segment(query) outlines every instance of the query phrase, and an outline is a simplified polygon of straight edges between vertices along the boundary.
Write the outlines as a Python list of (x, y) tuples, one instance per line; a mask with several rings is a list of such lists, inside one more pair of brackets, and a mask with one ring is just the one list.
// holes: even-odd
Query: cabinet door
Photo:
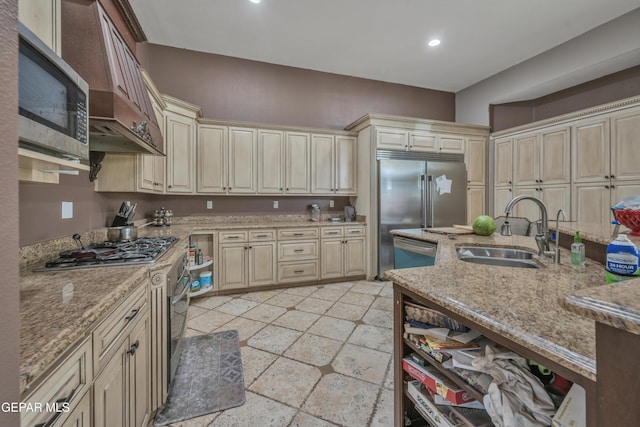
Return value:
[(564, 210), (567, 220), (569, 220), (571, 213), (571, 208), (570, 185), (566, 183), (565, 185), (547, 186), (542, 187), (540, 193), (540, 198), (546, 206), (548, 213), (549, 221), (555, 220), (556, 217), (560, 209)]
[(153, 156), (154, 166), (154, 187), (156, 193), (164, 193), (165, 183), (165, 164), (166, 158), (162, 156)]
[(636, 111), (619, 114), (611, 118), (611, 178), (619, 180), (640, 180), (640, 113), (636, 108)]
[(229, 127), (229, 151), (228, 155), (229, 161), (229, 193), (242, 193), (247, 194), (256, 192), (256, 147), (257, 133), (255, 129)]
[(223, 194), (227, 192), (227, 157), (228, 129), (224, 126), (209, 125), (201, 124), (198, 128), (197, 159), (196, 182), (197, 193), (221, 193)]
[(139, 155), (138, 158), (138, 190), (146, 192), (154, 192), (157, 188), (155, 178), (155, 156), (149, 155)]
[(464, 137), (451, 135), (439, 135), (438, 138), (438, 144), (439, 152), (444, 153), (460, 154), (464, 154)]
[(494, 186), (508, 186), (512, 185), (512, 138), (507, 138), (505, 139), (496, 139), (494, 142)]
[(494, 217), (504, 216), (505, 208), (510, 200), (514, 197), (511, 187), (500, 187), (495, 189), (494, 198)]
[(437, 152), (437, 139), (436, 135), (431, 134), (415, 133), (413, 132), (409, 134), (409, 151), (426, 152)]
[(547, 185), (550, 184), (569, 184), (571, 175), (570, 142), (569, 131), (569, 127), (561, 127), (563, 128), (549, 130), (540, 134), (540, 143), (541, 155), (539, 183)]
[(150, 411), (151, 366), (150, 349), (150, 317), (147, 312), (132, 331), (130, 335), (128, 353), (127, 353), (129, 368), (129, 426), (134, 427), (146, 427)]
[(60, 8), (61, 4), (61, 0), (19, 0), (18, 5), (18, 13), (19, 21), (25, 25), (50, 48), (59, 55), (61, 55), (61, 12)]
[(572, 126), (571, 135), (571, 147), (573, 167), (572, 183), (592, 182), (601, 181), (610, 175), (610, 145), (609, 122), (609, 118), (600, 118), (581, 121)]
[(244, 287), (248, 286), (247, 269), (247, 258), (248, 244), (244, 243), (233, 243), (229, 244), (223, 244), (219, 245), (218, 258), (220, 289), (230, 289)]
[(282, 194), (284, 190), (284, 176), (285, 164), (283, 163), (284, 157), (284, 133), (280, 131), (264, 130), (258, 130), (258, 139), (257, 146), (258, 158), (257, 162), (258, 170), (258, 194)]
[(276, 253), (276, 246), (275, 242), (251, 242), (249, 245), (249, 262), (248, 269), (249, 279), (248, 286), (255, 286), (270, 285), (276, 283), (277, 270)]
[(349, 239), (343, 244), (344, 248), (344, 276), (349, 276), (365, 274), (365, 238), (357, 238), (355, 239)]
[(59, 427), (91, 427), (91, 393), (92, 392), (88, 391), (75, 406), (73, 410), (69, 414)]
[(321, 278), (324, 279), (326, 278), (343, 277), (343, 240), (323, 240), (321, 243)]
[(539, 183), (540, 152), (538, 134), (530, 134), (516, 137), (515, 136), (513, 144), (514, 148), (513, 173), (513, 179), (514, 185), (535, 185)]
[(335, 136), (335, 194), (356, 194), (357, 158), (356, 152), (357, 148), (357, 142), (355, 137)]
[(125, 357), (129, 357), (126, 351), (129, 347), (128, 339), (124, 339), (113, 356), (107, 364), (104, 369), (94, 382), (94, 427), (121, 427), (127, 425), (125, 406), (129, 399), (128, 392), (128, 384), (127, 365)]
[(576, 221), (582, 223), (591, 223), (602, 224), (610, 222), (612, 218), (610, 210), (611, 206), (610, 195), (611, 191), (607, 182), (606, 184), (602, 183), (587, 183), (575, 185), (572, 189), (572, 221)]
[(375, 128), (376, 136), (376, 149), (399, 150), (406, 151), (408, 148), (408, 133), (398, 129), (378, 127)]
[(334, 137), (330, 135), (317, 135), (313, 134), (311, 142), (311, 159), (312, 165), (311, 188), (311, 192), (315, 194), (332, 194), (334, 190)]
[(166, 112), (166, 124), (167, 128), (166, 139), (167, 152), (166, 193), (194, 193), (194, 177), (195, 139), (195, 120), (189, 118), (172, 112)]
[[(537, 204), (530, 200), (522, 200), (513, 207), (512, 216), (526, 218), (533, 222), (541, 218), (541, 211)], [(514, 196), (526, 195), (538, 198), (540, 197), (540, 195), (537, 187), (516, 187)]]
[(475, 219), (480, 215), (486, 214), (485, 207), (485, 187), (467, 187), (467, 224), (472, 224)]
[(467, 174), (468, 184), (474, 186), (485, 186), (486, 164), (486, 138), (482, 137), (470, 137), (466, 139), (465, 162), (467, 170)]
[(286, 132), (285, 137), (285, 194), (308, 194), (310, 191), (311, 171), (310, 164), (310, 157), (311, 137), (309, 133)]

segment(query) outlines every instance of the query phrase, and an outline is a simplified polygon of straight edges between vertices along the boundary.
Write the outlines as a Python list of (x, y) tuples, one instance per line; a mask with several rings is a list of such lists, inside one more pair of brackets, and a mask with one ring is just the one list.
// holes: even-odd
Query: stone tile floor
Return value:
[(174, 424), (173, 427), (243, 427), (247, 426), (278, 427), (393, 426), (392, 311), (392, 286), (390, 282), (351, 281), (332, 284), (289, 288), (227, 296), (200, 297), (192, 300), (187, 325), (187, 336), (231, 329), (239, 330), (247, 402), (242, 406)]

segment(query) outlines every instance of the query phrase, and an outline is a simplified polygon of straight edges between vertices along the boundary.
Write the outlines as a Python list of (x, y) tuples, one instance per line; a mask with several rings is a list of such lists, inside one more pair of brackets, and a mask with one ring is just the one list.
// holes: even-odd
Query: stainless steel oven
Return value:
[(180, 358), (184, 333), (186, 326), (187, 313), (190, 299), (189, 298), (190, 279), (188, 269), (188, 260), (186, 254), (172, 266), (167, 275), (167, 336), (168, 348), (167, 369), (168, 375), (167, 382), (170, 382), (176, 371)]

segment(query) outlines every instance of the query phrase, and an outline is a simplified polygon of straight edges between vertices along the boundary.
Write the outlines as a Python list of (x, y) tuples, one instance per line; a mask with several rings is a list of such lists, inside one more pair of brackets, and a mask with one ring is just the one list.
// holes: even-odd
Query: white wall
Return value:
[(489, 104), (496, 104), (534, 99), (640, 64), (640, 7), (563, 44), (486, 79), (461, 91), (456, 94), (456, 122), (483, 125), (489, 125)]

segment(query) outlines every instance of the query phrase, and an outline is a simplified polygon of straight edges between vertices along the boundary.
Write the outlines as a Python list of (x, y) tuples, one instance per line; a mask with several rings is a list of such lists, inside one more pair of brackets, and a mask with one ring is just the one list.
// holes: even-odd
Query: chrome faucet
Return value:
[(554, 255), (554, 251), (550, 251), (549, 240), (548, 219), (548, 215), (546, 207), (542, 201), (535, 197), (527, 195), (521, 195), (510, 200), (505, 208), (505, 214), (507, 218), (502, 228), (501, 233), (503, 235), (511, 235), (510, 225), (508, 223), (508, 217), (515, 205), (522, 200), (530, 200), (537, 204), (541, 211), (542, 216), (541, 220), (542, 224), (537, 226), (535, 238), (539, 250), (538, 255), (542, 257), (546, 255)]
[(566, 221), (566, 215), (563, 209), (559, 209), (557, 213), (556, 219), (555, 236), (555, 249), (554, 260), (555, 264), (560, 264), (559, 238), (559, 218), (561, 213), (564, 221)]

